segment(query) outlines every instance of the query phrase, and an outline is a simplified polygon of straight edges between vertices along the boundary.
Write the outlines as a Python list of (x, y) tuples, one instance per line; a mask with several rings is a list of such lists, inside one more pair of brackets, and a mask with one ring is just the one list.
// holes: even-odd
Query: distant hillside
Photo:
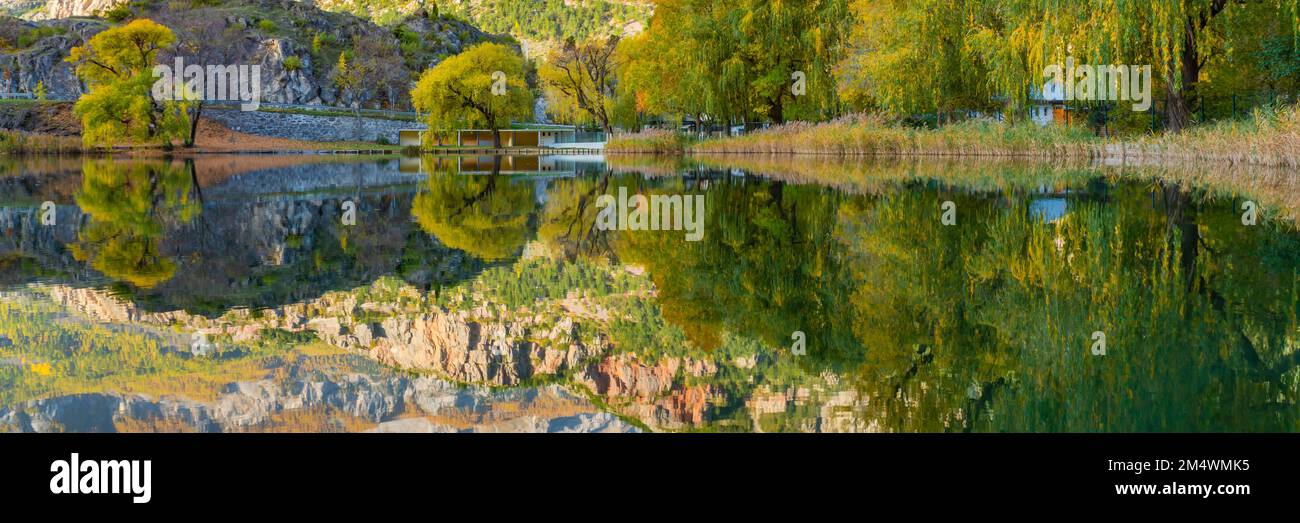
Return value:
[[(33, 92), (37, 83), (43, 83), (52, 99), (71, 99), (79, 96), (81, 86), (64, 60), (70, 49), (108, 26), (135, 18), (151, 18), (167, 26), (168, 20), (189, 19), (215, 20), (247, 42), (247, 55), (239, 60), (262, 65), (262, 102), (343, 105), (350, 103), (333, 84), (330, 74), (341, 53), (352, 50), (354, 42), (363, 37), (386, 40), (401, 53), (399, 62), (413, 79), (423, 70), (479, 42), (496, 41), (518, 46), (510, 37), (487, 34), (463, 20), (419, 14), (405, 17), (385, 28), (349, 14), (324, 11), (310, 3), (287, 0), (135, 0), (124, 6), (113, 7), (111, 12), (97, 11), (109, 19), (87, 17), (78, 10), (90, 5), (113, 0), (51, 0), (48, 7), (74, 12), (77, 18), (31, 21), (0, 17), (0, 92)], [(369, 107), (409, 107), (406, 89), (389, 88), (367, 97)]]
[(42, 10), (46, 4), (46, 0), (0, 0), (0, 15), (5, 15), (13, 17), (28, 18), (35, 16), (36, 12)]
[(489, 32), (510, 34), (515, 37), (533, 40), (563, 40), (569, 38), (581, 39), (608, 34), (622, 34), (630, 30), (636, 31), (648, 21), (653, 10), (652, 5), (647, 2), (636, 2), (609, 0), (449, 0), (440, 5), (444, 10), (465, 18)]
[(490, 33), (507, 34), (526, 44), (530, 55), (537, 56), (556, 43), (569, 38), (580, 40), (607, 34), (634, 34), (642, 30), (653, 12), (653, 5), (645, 1), (615, 0), (436, 0), (318, 0), (317, 4), (326, 10), (348, 12), (360, 17), (368, 17), (380, 25), (391, 25), (404, 16), (419, 11), (435, 11), (444, 16), (452, 16), (465, 20)]

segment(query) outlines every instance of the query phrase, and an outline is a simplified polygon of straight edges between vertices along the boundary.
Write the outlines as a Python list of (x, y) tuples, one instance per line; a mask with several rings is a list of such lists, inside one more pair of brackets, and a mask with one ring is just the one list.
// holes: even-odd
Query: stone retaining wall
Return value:
[[(204, 109), (203, 115), (236, 131), (250, 134), (308, 141), (357, 141), (355, 134), (355, 119), (350, 116), (328, 116), (258, 111), (242, 111), (230, 109)], [(360, 141), (375, 142), (383, 138), (388, 144), (397, 144), (399, 131), (405, 129), (424, 129), (425, 125), (414, 122), (363, 117)]]

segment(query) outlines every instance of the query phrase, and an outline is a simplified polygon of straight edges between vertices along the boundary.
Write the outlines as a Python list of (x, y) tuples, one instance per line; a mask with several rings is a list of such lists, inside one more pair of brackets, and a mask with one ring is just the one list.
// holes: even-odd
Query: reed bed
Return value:
[(994, 120), (979, 119), (948, 125), (938, 129), (921, 129), (902, 126), (876, 115), (863, 114), (843, 117), (827, 123), (815, 124), (796, 122), (741, 136), (701, 142), (692, 147), (692, 152), (712, 154), (811, 154), (853, 156), (972, 156), (1053, 158), (1062, 157), (1089, 157), (1101, 153), (1100, 143), (1082, 128), (1065, 126), (1039, 127), (1031, 123), (1008, 125)]
[(648, 129), (637, 133), (623, 133), (611, 137), (605, 147), (605, 151), (610, 153), (651, 154), (684, 154), (689, 148), (691, 140), (682, 134), (670, 130), (654, 129)]
[(1153, 135), (1123, 145), (1125, 157), (1150, 156), (1168, 160), (1229, 162), (1233, 164), (1256, 165), (1296, 168), (1300, 167), (1300, 105), (1256, 109), (1249, 118), (1223, 121), (1197, 126), (1178, 134)]
[(1100, 139), (1083, 126), (1038, 126), (1029, 122), (1010, 124), (988, 119), (977, 119), (933, 129), (910, 128), (878, 115), (860, 114), (818, 124), (795, 122), (741, 136), (707, 140), (694, 143), (672, 131), (656, 130), (616, 137), (605, 150), (612, 153), (695, 154), (729, 155), (733, 154), (865, 156), (1080, 158), (1093, 158), (1150, 163), (1212, 162), (1294, 168), (1300, 167), (1300, 105), (1257, 109), (1250, 117), (1198, 126), (1184, 131), (1119, 139)]
[(81, 137), (32, 134), (16, 131), (0, 131), (0, 153), (13, 155), (24, 154), (42, 154), (49, 155), (78, 154), (89, 151), (82, 145)]

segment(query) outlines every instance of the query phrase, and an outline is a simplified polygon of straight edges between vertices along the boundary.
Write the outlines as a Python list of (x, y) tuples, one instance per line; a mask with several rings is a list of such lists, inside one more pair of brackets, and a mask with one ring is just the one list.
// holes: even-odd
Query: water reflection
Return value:
[(436, 237), (444, 244), (486, 261), (497, 261), (516, 256), (531, 235), (530, 225), (536, 202), (531, 184), (506, 179), (501, 171), (502, 164), (499, 155), (489, 171), (481, 176), (477, 171), (459, 172), (452, 168), (451, 162), (442, 163), (444, 159), (428, 158), (427, 163), (428, 180), (414, 198), (412, 214), (422, 229)]
[(160, 242), (168, 225), (175, 230), (187, 224), (202, 210), (191, 170), (163, 162), (114, 162), (110, 160), (88, 160), (82, 167), (82, 187), (75, 196), (76, 204), (89, 218), (89, 223), (78, 232), (78, 242), (68, 246), (75, 258), (111, 278), (128, 282), (137, 287), (147, 289), (171, 279), (175, 271), (175, 263), (160, 252)]
[[(208, 184), (193, 163), (95, 161), (81, 166), (75, 233), (34, 227), (25, 209), (46, 196), (32, 185), (4, 183), (5, 210), (4, 281), (28, 300), (54, 300), (84, 317), (88, 292), (108, 279), (136, 309), (161, 314), (185, 328), (220, 328), (251, 357), (270, 357), (305, 343), (333, 345), (381, 361), (402, 361), (452, 381), (510, 380), (553, 384), (576, 394), (594, 394), (607, 409), (655, 430), (1129, 431), (1298, 429), (1300, 310), (1300, 237), (1288, 220), (1290, 195), (1247, 183), (1268, 211), (1256, 227), (1240, 223), (1241, 193), (1199, 183), (1199, 175), (1155, 169), (979, 162), (782, 160), (769, 158), (613, 159), (607, 169), (587, 158), (425, 158), (414, 171), (408, 159), (311, 167), (318, 180), (356, 175), (346, 192), (293, 171), (260, 171)], [(35, 375), (33, 368), (65, 373), (76, 357), (31, 349), (30, 309), (11, 309), (0, 335), (19, 342), (0, 350), (0, 381), (10, 384), (9, 404), (89, 389), (111, 392), (127, 387), (113, 377), (172, 357), (146, 342), (131, 360), (105, 360), (100, 381), (65, 383)], [(606, 231), (596, 227), (596, 198), (622, 189), (645, 195), (705, 194), (704, 238), (687, 242), (679, 231)], [(359, 204), (356, 226), (338, 223), (343, 200)], [(98, 316), (134, 329), (144, 315)], [(234, 380), (232, 361), (221, 364), (212, 383)], [(1108, 340), (1104, 357), (1090, 352), (1097, 331)], [(795, 331), (806, 336), (806, 354), (790, 350)], [(957, 211), (952, 226), (939, 219), (946, 201)]]

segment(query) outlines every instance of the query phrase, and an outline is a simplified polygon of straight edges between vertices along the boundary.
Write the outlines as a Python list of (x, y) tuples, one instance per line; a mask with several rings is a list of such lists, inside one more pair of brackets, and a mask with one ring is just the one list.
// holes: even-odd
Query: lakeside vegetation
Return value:
[(1127, 138), (1101, 138), (1081, 126), (1039, 126), (1029, 122), (1007, 123), (991, 120), (969, 120), (936, 128), (911, 127), (878, 115), (855, 115), (820, 124), (794, 122), (740, 136), (692, 141), (678, 133), (660, 129), (614, 136), (605, 148), (608, 153), (701, 154), (793, 154), (867, 156), (996, 156), (1061, 158), (1131, 157), (1138, 160), (1206, 161), (1269, 166), (1300, 167), (1300, 105), (1274, 109), (1259, 109), (1246, 118), (1221, 121), (1176, 133), (1144, 135)]
[(78, 137), (73, 137), (37, 134), (17, 131), (0, 130), (0, 154), (14, 155), (21, 154), (59, 155), (84, 153), (89, 150)]
[[(435, 135), (467, 127), (504, 130), (536, 117), (539, 104), (552, 121), (601, 129), (614, 136), (607, 150), (614, 153), (666, 153), (1031, 156), (1137, 156), (1295, 167), (1295, 98), (1300, 92), (1300, 16), (1292, 4), (1164, 1), (1140, 5), (1079, 5), (1051, 7), (1034, 2), (971, 1), (953, 10), (934, 0), (916, 2), (833, 0), (788, 4), (751, 0), (723, 3), (706, 0), (666, 0), (649, 4), (550, 1), (539, 4), (500, 0), (398, 6), (388, 1), (326, 1), (327, 8), (390, 19), (370, 33), (340, 40), (306, 28), (285, 13), (256, 13), (256, 28), (196, 25), (177, 13), (210, 9), (202, 4), (164, 8), (140, 1), (107, 20), (115, 24), (72, 50), (68, 59), (90, 90), (76, 103), (86, 144), (112, 147), (126, 142), (193, 145), (202, 102), (153, 100), (148, 91), (151, 67), (175, 56), (241, 57), (249, 50), (230, 47), (214, 36), (239, 31), (311, 41), (311, 66), (358, 107), (333, 110), (267, 110), (360, 116), (359, 107), (383, 99), (391, 108), (409, 102)], [(1128, 93), (1116, 101), (1094, 96), (1065, 101), (1042, 98), (1048, 68), (1066, 63), (1149, 64), (1146, 111), (1130, 110)], [(524, 49), (509, 37), (481, 36), (456, 16), (466, 16), (486, 29), (552, 42), (544, 49)], [(439, 40), (460, 28), (454, 54), (435, 55), (420, 35)], [(152, 50), (137, 57), (120, 53), (119, 44), (132, 39), (147, 42)], [(306, 68), (305, 55), (285, 56), (285, 71)], [(237, 2), (222, 2), (221, 9), (253, 9)], [(1056, 123), (1039, 127), (1048, 110), (1065, 113), (1046, 117)], [(713, 140), (739, 127), (747, 134)], [(643, 32), (616, 30), (626, 21)]]

